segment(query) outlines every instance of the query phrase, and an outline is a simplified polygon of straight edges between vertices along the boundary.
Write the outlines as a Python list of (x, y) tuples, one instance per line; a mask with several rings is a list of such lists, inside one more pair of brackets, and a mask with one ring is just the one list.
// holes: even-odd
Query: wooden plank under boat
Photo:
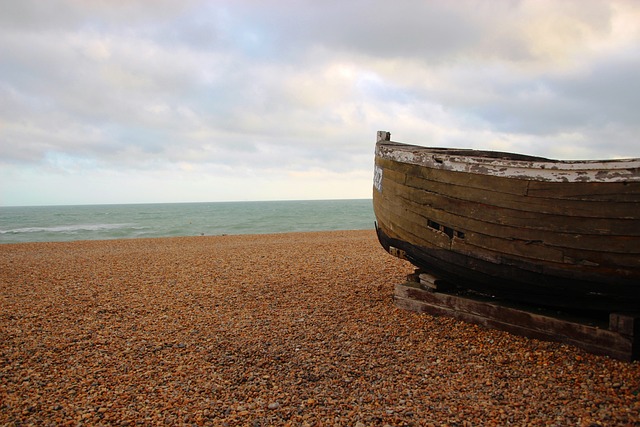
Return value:
[(380, 243), (390, 253), (407, 259), (418, 267), (457, 286), (500, 298), (546, 306), (607, 311), (640, 311), (640, 159), (564, 161), (507, 153), (475, 150), (422, 147), (392, 142), (388, 132), (378, 132), (375, 155), (373, 203)]

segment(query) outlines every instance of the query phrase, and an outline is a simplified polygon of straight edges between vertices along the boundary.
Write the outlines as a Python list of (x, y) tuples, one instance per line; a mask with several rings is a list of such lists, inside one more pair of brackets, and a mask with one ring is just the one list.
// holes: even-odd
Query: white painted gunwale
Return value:
[(640, 182), (640, 158), (603, 160), (583, 160), (573, 161), (551, 160), (520, 160), (496, 158), (490, 156), (493, 152), (497, 156), (504, 156), (510, 154), (485, 151), (456, 149), (451, 151), (467, 151), (471, 153), (478, 152), (478, 156), (471, 155), (449, 154), (446, 149), (438, 148), (422, 147), (384, 140), (379, 140), (376, 145), (375, 156), (403, 163), (412, 164), (434, 169), (527, 180), (549, 182)]

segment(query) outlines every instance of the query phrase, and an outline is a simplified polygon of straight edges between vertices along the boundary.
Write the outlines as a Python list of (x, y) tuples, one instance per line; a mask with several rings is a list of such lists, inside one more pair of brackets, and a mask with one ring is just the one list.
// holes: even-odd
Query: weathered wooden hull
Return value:
[(417, 147), (389, 141), (387, 133), (380, 133), (376, 147), (373, 201), (380, 244), (392, 253), (405, 257), (415, 265), (462, 287), (508, 299), (549, 306), (612, 311), (640, 309), (640, 159), (593, 162), (565, 162), (501, 153)]

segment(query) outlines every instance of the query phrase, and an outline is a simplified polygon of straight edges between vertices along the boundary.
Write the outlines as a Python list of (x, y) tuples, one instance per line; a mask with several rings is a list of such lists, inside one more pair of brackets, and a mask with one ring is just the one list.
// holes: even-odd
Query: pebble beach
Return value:
[(414, 270), (411, 264), (388, 255), (378, 244), (374, 230), (13, 244), (0, 245), (0, 426), (157, 425), (266, 426), (598, 426), (640, 426), (640, 365), (590, 354), (571, 346), (520, 337), (450, 319), (405, 311), (393, 306), (393, 287)]

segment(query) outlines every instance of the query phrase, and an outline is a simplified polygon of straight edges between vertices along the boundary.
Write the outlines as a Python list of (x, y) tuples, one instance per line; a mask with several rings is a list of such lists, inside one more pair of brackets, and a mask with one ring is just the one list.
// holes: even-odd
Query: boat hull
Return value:
[(464, 150), (431, 149), (395, 143), (381, 137), (376, 146), (373, 203), (380, 243), (387, 251), (404, 257), (418, 267), (460, 287), (501, 298), (544, 306), (607, 311), (640, 311), (640, 201), (640, 161), (614, 162), (613, 167), (607, 162), (561, 162), (526, 156)]

